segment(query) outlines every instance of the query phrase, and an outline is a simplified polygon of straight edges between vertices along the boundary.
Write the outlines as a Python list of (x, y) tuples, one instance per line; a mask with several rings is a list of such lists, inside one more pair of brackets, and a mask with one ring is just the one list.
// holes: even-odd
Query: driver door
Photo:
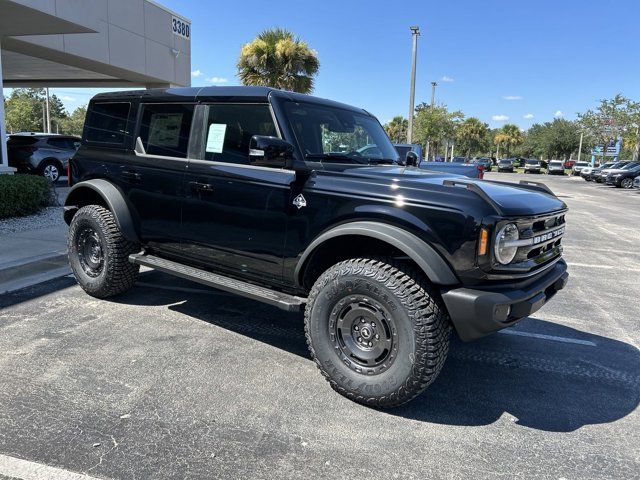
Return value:
[(295, 171), (249, 165), (249, 141), (253, 135), (280, 136), (268, 104), (220, 104), (199, 105), (198, 121), (202, 121), (202, 134), (196, 150), (189, 158), (185, 183), (186, 198), (182, 212), (182, 240), (184, 253), (195, 262), (223, 271), (264, 282), (281, 281), (284, 243), (291, 198), (291, 185), (295, 178)]

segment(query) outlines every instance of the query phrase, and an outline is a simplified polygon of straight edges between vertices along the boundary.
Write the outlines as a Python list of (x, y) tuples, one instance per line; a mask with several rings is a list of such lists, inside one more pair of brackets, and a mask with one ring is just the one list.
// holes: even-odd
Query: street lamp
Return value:
[(417, 48), (417, 39), (420, 34), (418, 26), (411, 26), (410, 29), (412, 33), (412, 61), (411, 72), (410, 95), (408, 123), (407, 136), (407, 143), (412, 143), (413, 121), (414, 113), (415, 91), (416, 66)]

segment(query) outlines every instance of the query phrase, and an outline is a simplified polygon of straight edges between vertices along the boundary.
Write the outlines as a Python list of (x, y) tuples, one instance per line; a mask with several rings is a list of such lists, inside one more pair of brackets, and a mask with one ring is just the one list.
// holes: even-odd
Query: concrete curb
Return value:
[(26, 258), (3, 264), (0, 270), (0, 294), (11, 292), (56, 278), (67, 275), (71, 273), (66, 252), (52, 252), (50, 253)]

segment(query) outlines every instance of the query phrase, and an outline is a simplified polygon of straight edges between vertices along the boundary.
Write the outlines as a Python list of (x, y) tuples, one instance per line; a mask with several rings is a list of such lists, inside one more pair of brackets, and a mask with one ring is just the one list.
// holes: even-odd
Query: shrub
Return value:
[(45, 206), (49, 200), (50, 196), (50, 186), (48, 181), (44, 177), (16, 174), (18, 175), (0, 175), (0, 219), (9, 217), (29, 215), (35, 213)]

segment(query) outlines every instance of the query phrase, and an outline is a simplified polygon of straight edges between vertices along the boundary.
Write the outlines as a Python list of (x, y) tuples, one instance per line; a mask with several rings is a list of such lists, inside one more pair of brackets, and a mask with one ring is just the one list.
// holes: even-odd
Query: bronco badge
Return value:
[(307, 205), (305, 197), (301, 194), (300, 194), (294, 198), (292, 203), (295, 206), (299, 209), (306, 206)]

